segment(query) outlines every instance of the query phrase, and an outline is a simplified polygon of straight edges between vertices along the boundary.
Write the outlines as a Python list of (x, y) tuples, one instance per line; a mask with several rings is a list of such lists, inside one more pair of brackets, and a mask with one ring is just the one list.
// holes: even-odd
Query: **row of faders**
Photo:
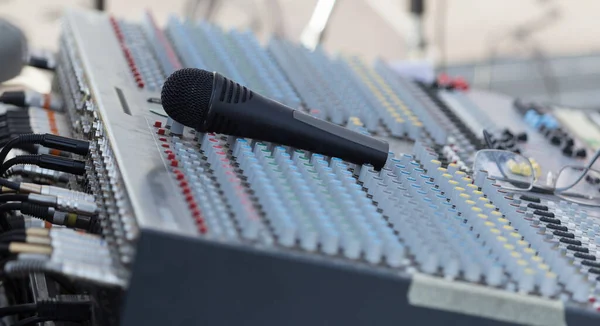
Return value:
[(219, 72), (246, 86), (251, 88), (266, 96), (273, 98), (293, 108), (300, 108), (300, 100), (282, 72), (275, 65), (269, 55), (259, 44), (255, 37), (247, 32), (224, 32), (218, 27), (205, 23), (192, 23), (188, 21), (183, 22), (172, 16), (167, 23), (166, 33), (177, 51), (181, 60), (186, 67), (195, 67)]
[(481, 284), (507, 292), (564, 301), (600, 310), (595, 301), (600, 294), (596, 254), (596, 237), (594, 220), (576, 205), (541, 201), (537, 197), (511, 194), (498, 188), (494, 180), (483, 176), (474, 181), (456, 166), (442, 167), (435, 151), (417, 142), (415, 156), (404, 154), (389, 159), (385, 168), (378, 172), (369, 166), (352, 166), (341, 160), (271, 144), (213, 134), (186, 134), (181, 137), (164, 137), (158, 128), (157, 140), (166, 146), (164, 157), (171, 162), (173, 176), (185, 196), (200, 233), (216, 241), (235, 241), (238, 237), (264, 245), (285, 248), (371, 266), (376, 269), (394, 269), (425, 274), (454, 281)]
[(282, 39), (272, 39), (269, 43), (267, 52), (261, 47), (253, 35), (247, 32), (232, 31), (226, 32), (218, 27), (205, 23), (194, 23), (171, 17), (168, 22), (166, 33), (174, 46), (184, 66), (218, 71), (259, 92), (294, 108), (302, 108), (314, 116), (328, 120), (338, 124), (343, 124), (353, 117), (360, 119), (368, 130), (377, 134), (402, 137), (407, 135), (411, 140), (423, 137), (423, 128), (437, 144), (444, 145), (447, 141), (447, 132), (442, 126), (446, 121), (432, 118), (431, 110), (420, 110), (421, 105), (433, 105), (429, 103), (422, 104), (423, 100), (419, 95), (416, 85), (412, 88), (407, 88), (391, 77), (387, 67), (376, 69), (370, 67), (357, 58), (344, 57), (332, 59), (320, 49), (312, 52)]
[[(419, 158), (427, 162), (428, 170), (439, 182), (439, 189), (447, 193), (451, 193), (454, 200), (449, 201), (455, 208), (448, 210), (453, 214), (456, 208), (460, 214), (458, 219), (463, 230), (472, 232), (472, 236), (478, 243), (475, 247), (471, 247), (466, 239), (462, 239), (460, 246), (467, 245), (470, 259), (476, 259), (478, 250), (484, 254), (480, 259), (493, 258), (489, 267), (506, 269), (501, 275), (509, 275), (506, 280), (496, 279), (492, 269), (487, 271), (486, 282), (505, 282), (507, 289), (516, 291), (538, 293), (545, 296), (558, 296), (564, 299), (583, 303), (594, 302), (600, 293), (596, 257), (595, 219), (589, 219), (586, 211), (582, 210), (575, 204), (568, 204), (564, 201), (559, 204), (552, 201), (543, 202), (537, 197), (508, 193), (495, 185), (495, 180), (486, 177), (484, 173), (480, 174), (476, 180), (471, 180), (458, 171), (453, 175), (446, 169), (439, 167), (439, 161), (435, 160), (435, 154), (418, 144), (415, 150)], [(432, 212), (438, 216), (441, 212)]]
[[(280, 39), (272, 39), (268, 48), (300, 96), (310, 114), (341, 124), (353, 117), (360, 117), (369, 131), (419, 139), (423, 120), (430, 138), (437, 146), (452, 142), (455, 163), (445, 168), (436, 160), (427, 168), (406, 155), (391, 159), (385, 169), (379, 172), (367, 166), (359, 167), (348, 165), (342, 161), (274, 145), (215, 135), (200, 135), (195, 138), (200, 144), (200, 153), (186, 151), (167, 156), (183, 162), (184, 169), (175, 176), (184, 180), (195, 179), (199, 171), (189, 167), (192, 161), (216, 175), (216, 189), (222, 188), (228, 202), (239, 189), (229, 184), (249, 187), (254, 206), (230, 202), (223, 207), (238, 208), (233, 225), (225, 213), (223, 222), (218, 222), (218, 214), (210, 213), (205, 223), (200, 217), (199, 229), (208, 234), (234, 234), (234, 230), (248, 239), (325, 254), (395, 267), (415, 265), (422, 272), (501, 288), (509, 291), (584, 302), (593, 301), (598, 294), (590, 284), (578, 279), (565, 284), (565, 274), (553, 251), (545, 252), (546, 247), (538, 242), (545, 238), (522, 230), (522, 217), (504, 202), (506, 194), (476, 183), (463, 172), (471, 164), (470, 155), (481, 146), (481, 136), (474, 134), (482, 127), (465, 124), (456, 107), (447, 105), (451, 100), (469, 103), (461, 94), (435, 94), (411, 81), (395, 77), (382, 62), (371, 68), (356, 58), (329, 59), (320, 49), (312, 52)], [(211, 56), (201, 50), (196, 54), (244, 81), (252, 76), (248, 65), (226, 59), (219, 63), (217, 53), (227, 45), (220, 45)], [(220, 29), (203, 24), (201, 29), (218, 31), (210, 40), (227, 44), (227, 36)], [(278, 91), (265, 90), (267, 82), (254, 84), (277, 97)], [(176, 139), (175, 147), (182, 152), (181, 139)], [(220, 175), (221, 168), (232, 172)], [(200, 194), (209, 193), (209, 185)], [(225, 226), (238, 225), (237, 230)], [(202, 159), (206, 159), (207, 165), (202, 166)], [(423, 153), (418, 144), (416, 152)], [(202, 195), (196, 202), (204, 202)], [(241, 203), (249, 200), (241, 196)], [(596, 279), (588, 277), (592, 285)], [(265, 219), (255, 219), (257, 214)]]
[[(597, 317), (596, 242), (594, 221), (579, 207), (540, 200), (503, 191), (484, 175), (474, 181), (466, 171), (467, 158), (458, 157), (455, 164), (443, 164), (436, 150), (451, 141), (466, 152), (476, 150), (460, 137), (464, 130), (452, 128), (453, 120), (426, 91), (409, 79), (399, 79), (381, 62), (372, 67), (354, 57), (328, 57), (321, 49), (313, 52), (276, 38), (263, 49), (250, 33), (225, 31), (213, 25), (169, 19), (164, 33), (147, 14), (141, 26), (93, 13), (69, 13), (63, 32), (58, 80), (75, 133), (93, 141), (87, 177), (80, 185), (96, 196), (108, 254), (101, 268), (127, 291), (123, 299), (123, 324), (190, 324), (199, 319), (208, 324), (244, 324), (301, 325), (322, 323), (359, 325), (408, 323), (439, 324), (449, 322), (496, 325), (501, 322), (543, 325), (585, 324)], [(339, 159), (275, 144), (174, 127), (152, 100), (166, 75), (180, 67), (196, 67), (218, 71), (288, 105), (361, 132), (368, 132), (400, 142), (408, 138), (416, 141), (412, 154), (390, 153), (384, 168), (377, 172), (371, 165), (354, 165)], [(109, 58), (97, 50), (101, 49), (122, 54)]]

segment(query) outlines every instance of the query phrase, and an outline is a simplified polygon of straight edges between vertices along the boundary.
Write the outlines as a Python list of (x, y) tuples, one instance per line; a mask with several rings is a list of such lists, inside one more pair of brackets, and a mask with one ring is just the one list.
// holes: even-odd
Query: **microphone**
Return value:
[(388, 143), (311, 116), (263, 96), (219, 74), (195, 68), (185, 68), (174, 72), (164, 83), (161, 95), (162, 104), (166, 113), (175, 121), (202, 132), (212, 132), (276, 143), (290, 146), (333, 157), (337, 157), (356, 164), (370, 164), (379, 170), (384, 166), (388, 156), (389, 148)]
[(19, 28), (5, 20), (0, 18), (0, 44), (3, 44), (0, 48), (0, 83), (13, 78), (19, 75), (27, 57), (27, 41), (23, 32)]
[(50, 52), (46, 51), (37, 51), (37, 53), (30, 52), (28, 48), (27, 39), (21, 29), (4, 19), (0, 18), (0, 46), (0, 79), (0, 83), (4, 82), (18, 76), (25, 65), (53, 71), (56, 65), (56, 60)]

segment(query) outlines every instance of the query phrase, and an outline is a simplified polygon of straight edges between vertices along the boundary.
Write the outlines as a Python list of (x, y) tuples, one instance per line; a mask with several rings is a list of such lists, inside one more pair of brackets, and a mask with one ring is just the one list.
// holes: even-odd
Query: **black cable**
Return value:
[(34, 325), (38, 323), (49, 321), (53, 320), (52, 319), (51, 317), (45, 317), (33, 316), (21, 320), (13, 324), (12, 326), (23, 326)]
[(0, 152), (0, 163), (4, 162), (9, 152), (14, 148), (25, 143), (30, 145), (37, 144), (46, 147), (85, 156), (89, 153), (89, 142), (60, 136), (51, 134), (27, 134), (23, 135), (20, 135), (7, 142)]
[(1, 204), (0, 207), (0, 213), (6, 213), (10, 211), (21, 210), (23, 206), (23, 203), (12, 202), (14, 203), (9, 203)]
[(29, 198), (27, 194), (0, 194), (0, 203), (3, 203), (13, 201), (17, 201), (21, 202), (28, 201)]
[(0, 168), (0, 176), (3, 176), (9, 168), (17, 164), (34, 165), (48, 169), (77, 175), (81, 175), (85, 174), (85, 162), (64, 157), (45, 154), (40, 154), (38, 155), (23, 155), (17, 156), (3, 163)]
[(18, 314), (28, 312), (32, 312), (36, 310), (37, 306), (34, 302), (29, 304), (24, 304), (9, 306), (4, 307), (0, 307), (0, 317), (4, 317), (10, 315)]
[(42, 56), (31, 55), (27, 64), (29, 66), (46, 70), (54, 71), (55, 67), (51, 66), (50, 61), (46, 58)]
[(2, 178), (0, 178), (0, 186), (6, 187), (15, 190), (19, 190), (20, 186), (20, 183), (12, 181)]
[(9, 178), (13, 176), (18, 173), (13, 169), (8, 169), (5, 173), (5, 178)]
[(26, 105), (26, 96), (24, 91), (7, 91), (1, 94), (0, 97), (0, 102), (13, 105), (20, 107), (25, 107)]
[(21, 135), (12, 139), (8, 141), (0, 152), (0, 163), (4, 162), (9, 152), (15, 147), (21, 144), (32, 144), (39, 143), (43, 141), (43, 135), (33, 134), (29, 134), (27, 135)]
[(0, 243), (13, 242), (26, 242), (26, 235), (10, 235), (12, 236), (2, 237), (0, 239)]
[[(28, 194), (0, 194), (0, 203), (5, 203), (10, 201), (13, 202), (23, 202), (28, 200)], [(11, 225), (6, 218), (0, 218), (0, 225), (5, 232), (11, 229)], [(10, 241), (16, 241), (22, 237), (13, 236), (15, 237), (7, 238)], [(0, 242), (7, 242), (7, 240), (4, 240), (4, 237), (0, 236)], [(15, 204), (20, 204), (18, 203), (12, 203)], [(23, 239), (24, 237), (26, 235), (23, 235)], [(0, 205), (0, 207), (2, 206), (4, 205)]]
[[(25, 236), (26, 234), (26, 230), (22, 229), (14, 229), (16, 230), (11, 230), (0, 234), (0, 241), (6, 237), (17, 235), (21, 235)], [(0, 262), (0, 268), (1, 266), (1, 260)]]
[(75, 294), (77, 293), (77, 289), (73, 282), (63, 275), (58, 273), (53, 272), (49, 272), (44, 274), (45, 276), (55, 282), (68, 294)]
[(0, 217), (0, 226), (4, 229), (2, 230), (7, 231), (11, 229), (10, 224), (9, 224), (7, 219), (3, 215), (9, 212), (17, 210), (21, 210), (23, 204), (21, 203), (14, 202), (12, 203), (7, 203), (0, 205), (0, 215), (2, 215), (2, 217)]

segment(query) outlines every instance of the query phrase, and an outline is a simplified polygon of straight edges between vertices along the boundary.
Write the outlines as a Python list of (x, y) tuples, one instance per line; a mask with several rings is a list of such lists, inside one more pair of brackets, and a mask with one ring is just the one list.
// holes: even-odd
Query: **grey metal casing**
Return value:
[[(122, 314), (122, 324), (126, 326), (141, 325), (296, 325), (300, 326), (315, 325), (481, 325), (498, 326), (515, 324), (450, 312), (412, 306), (408, 301), (408, 291), (412, 279), (407, 275), (400, 275), (304, 254), (292, 255), (216, 243), (197, 238), (183, 237), (151, 230), (142, 232), (132, 273), (133, 277), (125, 299)], [(567, 325), (597, 325), (599, 320), (595, 312), (567, 305), (565, 315)]]

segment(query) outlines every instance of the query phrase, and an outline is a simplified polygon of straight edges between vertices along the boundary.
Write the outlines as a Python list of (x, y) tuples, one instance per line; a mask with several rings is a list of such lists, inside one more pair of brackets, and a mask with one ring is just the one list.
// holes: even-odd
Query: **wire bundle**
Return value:
[[(66, 295), (61, 295), (59, 300), (38, 301), (34, 303), (30, 293), (29, 281), (30, 273), (18, 273), (21, 269), (43, 271), (46, 278), (54, 279), (63, 291), (73, 290), (72, 283), (63, 277), (60, 271), (51, 271), (48, 264), (55, 251), (50, 229), (42, 228), (26, 228), (24, 216), (34, 217), (50, 224), (59, 225), (95, 233), (100, 232), (100, 226), (96, 217), (97, 208), (92, 196), (55, 186), (25, 182), (24, 177), (30, 177), (44, 173), (50, 177), (58, 173), (70, 175), (82, 175), (86, 173), (86, 165), (84, 161), (67, 157), (64, 153), (83, 156), (89, 155), (89, 142), (48, 134), (30, 134), (27, 111), (9, 111), (0, 116), (0, 177), (0, 265), (0, 276), (11, 306), (0, 307), (0, 318), (7, 316), (15, 316), (20, 320), (13, 325), (32, 325), (36, 323), (50, 320), (61, 321), (82, 321), (89, 320), (91, 315), (91, 306), (89, 298), (79, 295), (72, 295), (69, 300), (65, 300)], [(18, 149), (35, 153), (38, 148), (48, 148), (45, 154), (20, 155), (9, 157), (11, 150)], [(37, 168), (20, 168), (19, 165), (33, 166)]]

